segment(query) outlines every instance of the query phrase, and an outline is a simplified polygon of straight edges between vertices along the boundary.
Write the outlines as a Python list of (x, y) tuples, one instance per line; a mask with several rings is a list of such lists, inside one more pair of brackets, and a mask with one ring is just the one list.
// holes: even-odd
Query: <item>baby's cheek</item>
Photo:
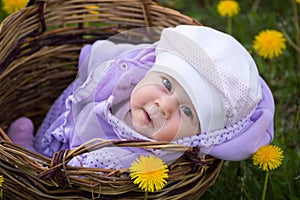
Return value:
[(198, 123), (195, 123), (197, 124), (190, 122), (192, 121), (185, 121), (187, 122), (183, 122), (181, 127), (180, 128), (176, 137), (176, 139), (178, 139), (194, 135), (198, 133), (200, 133), (200, 128)]

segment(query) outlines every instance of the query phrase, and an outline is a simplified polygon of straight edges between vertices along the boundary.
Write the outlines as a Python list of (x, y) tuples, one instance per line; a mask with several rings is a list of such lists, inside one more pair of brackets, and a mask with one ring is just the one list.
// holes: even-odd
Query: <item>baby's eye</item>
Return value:
[(163, 79), (163, 84), (168, 90), (169, 91), (171, 92), (172, 88), (172, 84), (171, 83), (168, 79), (164, 78)]
[(190, 110), (191, 109), (186, 106), (184, 106), (183, 105), (182, 110), (186, 116), (191, 117), (192, 115), (192, 111)]

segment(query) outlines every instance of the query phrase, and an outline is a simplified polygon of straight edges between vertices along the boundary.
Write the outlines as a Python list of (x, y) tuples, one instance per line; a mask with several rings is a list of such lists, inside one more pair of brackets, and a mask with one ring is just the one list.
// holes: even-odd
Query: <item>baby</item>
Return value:
[[(153, 44), (118, 44), (108, 41), (98, 41), (91, 45), (87, 45), (82, 49), (79, 60), (79, 76), (61, 95), (52, 106), (37, 133), (33, 143), (33, 124), (28, 118), (21, 117), (13, 123), (8, 131), (9, 136), (16, 143), (50, 157), (56, 152), (62, 149), (73, 149), (94, 138), (113, 139), (139, 139), (151, 141), (168, 141), (200, 149), (201, 154), (208, 154), (217, 158), (227, 160), (242, 160), (251, 156), (258, 148), (271, 142), (273, 138), (273, 126), (274, 104), (271, 91), (260, 76), (253, 60), (245, 48), (231, 36), (208, 27), (202, 26), (181, 25), (174, 28), (167, 28), (162, 31), (160, 40)], [(177, 158), (178, 154), (157, 150), (123, 147), (110, 147), (91, 152), (75, 157), (70, 161), (69, 165), (110, 168), (114, 169), (127, 168), (138, 157), (142, 154), (154, 154), (161, 157), (166, 162), (170, 162)]]

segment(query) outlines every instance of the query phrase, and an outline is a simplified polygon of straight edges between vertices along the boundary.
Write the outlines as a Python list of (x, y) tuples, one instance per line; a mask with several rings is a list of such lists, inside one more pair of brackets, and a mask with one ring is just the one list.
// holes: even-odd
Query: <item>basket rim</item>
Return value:
[[(60, 93), (46, 90), (50, 85), (56, 81), (56, 89), (60, 91), (76, 74), (70, 70), (62, 71), (64, 63), (73, 69), (77, 64), (78, 52), (83, 44), (88, 43), (98, 37), (103, 37), (96, 31), (103, 30), (107, 35), (135, 26), (147, 26), (152, 23), (161, 27), (172, 26), (180, 22), (188, 24), (203, 25), (198, 21), (175, 10), (158, 5), (155, 1), (147, 0), (108, 0), (104, 2), (123, 3), (127, 5), (139, 5), (141, 10), (139, 17), (125, 24), (126, 19), (119, 16), (104, 15), (105, 6), (98, 8), (104, 10), (96, 16), (109, 19), (107, 27), (95, 28), (91, 25), (102, 20), (85, 18), (81, 16), (68, 15), (55, 12), (55, 6), (61, 6), (60, 10), (69, 11), (65, 4), (88, 5), (94, 2), (103, 3), (99, 0), (87, 0), (83, 2), (79, 0), (71, 0), (66, 3), (58, 4), (59, 0), (30, 0), (28, 6), (20, 11), (12, 14), (5, 19), (0, 25), (0, 88), (9, 88), (0, 90), (0, 106), (4, 109), (0, 110), (0, 161), (0, 174), (4, 175), (6, 179), (3, 188), (5, 197), (16, 195), (16, 199), (47, 198), (58, 199), (67, 197), (68, 192), (75, 198), (83, 198), (100, 195), (113, 198), (114, 192), (120, 194), (143, 195), (142, 191), (128, 179), (128, 169), (118, 170), (108, 170), (93, 168), (72, 167), (67, 165), (68, 161), (75, 156), (91, 150), (94, 150), (113, 143), (118, 145), (148, 148), (159, 148), (187, 152), (177, 161), (169, 165), (171, 176), (169, 186), (160, 191), (150, 194), (150, 198), (180, 199), (189, 194), (188, 188), (192, 191), (194, 196), (200, 196), (213, 184), (221, 169), (222, 161), (218, 159), (208, 156), (193, 160), (195, 156), (194, 149), (167, 142), (124, 141), (120, 140), (108, 141), (94, 140), (75, 149), (57, 152), (53, 157), (49, 158), (11, 143), (5, 132), (9, 123), (18, 117), (22, 111), (36, 119), (40, 118), (47, 110), (45, 106), (50, 104), (54, 96)], [(60, 54), (52, 64), (47, 62), (56, 54)], [(17, 115), (10, 110), (12, 106), (18, 111)], [(79, 10), (79, 12), (87, 13), (86, 7)], [(182, 189), (180, 194), (173, 191), (178, 188)], [(45, 105), (40, 105), (41, 101), (47, 99)], [(130, 9), (121, 4), (123, 10)], [(37, 92), (32, 89), (40, 85)], [(82, 191), (78, 195), (73, 192)], [(32, 105), (38, 108), (32, 110)], [(105, 174), (100, 177), (99, 172)], [(66, 41), (67, 36), (71, 38)], [(68, 52), (67, 56), (62, 54)], [(98, 192), (101, 185), (102, 190)], [(40, 97), (43, 91), (44, 96)], [(84, 34), (85, 30), (88, 34)]]

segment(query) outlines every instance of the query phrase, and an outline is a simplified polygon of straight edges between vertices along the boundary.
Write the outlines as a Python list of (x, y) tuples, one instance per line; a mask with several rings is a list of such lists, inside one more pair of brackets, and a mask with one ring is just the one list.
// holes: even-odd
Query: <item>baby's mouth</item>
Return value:
[(146, 125), (149, 125), (152, 121), (150, 116), (146, 110), (144, 110), (144, 121)]

